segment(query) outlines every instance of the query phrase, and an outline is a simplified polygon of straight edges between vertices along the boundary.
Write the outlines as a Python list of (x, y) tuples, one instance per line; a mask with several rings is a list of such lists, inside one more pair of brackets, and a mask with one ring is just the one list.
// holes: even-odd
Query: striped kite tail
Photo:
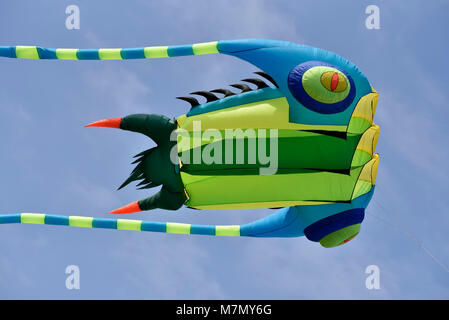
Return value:
[(41, 224), (93, 228), (142, 231), (182, 234), (210, 235), (211, 236), (242, 236), (239, 225), (216, 226), (214, 225), (202, 225), (179, 223), (159, 222), (125, 219), (113, 219), (99, 218), (80, 216), (68, 216), (33, 213), (20, 213), (18, 214), (6, 214), (0, 215), (0, 224), (12, 224), (16, 223), (31, 224)]
[(80, 60), (118, 60), (135, 59), (158, 58), (199, 55), (219, 53), (218, 46), (218, 41), (209, 42), (186, 45), (164, 46), (155, 46), (135, 48), (123, 48), (91, 49), (44, 48), (37, 46), (0, 46), (0, 57), (34, 59)]

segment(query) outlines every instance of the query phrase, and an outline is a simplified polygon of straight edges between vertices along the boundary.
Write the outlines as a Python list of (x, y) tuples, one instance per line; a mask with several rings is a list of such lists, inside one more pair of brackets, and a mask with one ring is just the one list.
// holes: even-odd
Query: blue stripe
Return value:
[(40, 59), (57, 59), (56, 53), (56, 49), (37, 47), (36, 48)]
[(108, 219), (98, 218), (94, 218), (92, 222), (92, 227), (95, 228), (100, 228), (117, 229), (117, 220), (115, 219)]
[(364, 208), (358, 208), (345, 211), (329, 216), (314, 223), (310, 225), (304, 229), (304, 233), (307, 238), (312, 241), (319, 242), (322, 238), (331, 233), (351, 225), (357, 224), (362, 222), (364, 218)]
[(4, 47), (0, 47), (0, 56), (5, 57), (12, 58), (16, 58), (15, 49), (17, 47), (13, 46), (2, 46)]
[(121, 50), (121, 55), (123, 59), (145, 59), (144, 48), (127, 48)]
[(166, 223), (160, 222), (142, 221), (141, 226), (141, 231), (164, 232), (166, 232)]
[(77, 58), (80, 60), (99, 60), (99, 53), (98, 49), (79, 49), (77, 52)]
[(178, 46), (169, 46), (167, 50), (167, 53), (169, 57), (184, 56), (188, 56), (193, 55), (193, 49), (192, 45), (182, 45)]
[(207, 235), (215, 235), (215, 226), (204, 225), (200, 225), (192, 224), (190, 230), (190, 234)]
[(46, 224), (53, 225), (69, 225), (69, 218), (68, 216), (52, 215), (45, 215), (44, 223)]
[(0, 224), (4, 224), (19, 223), (21, 222), (21, 214), (7, 214), (5, 215), (0, 215)]

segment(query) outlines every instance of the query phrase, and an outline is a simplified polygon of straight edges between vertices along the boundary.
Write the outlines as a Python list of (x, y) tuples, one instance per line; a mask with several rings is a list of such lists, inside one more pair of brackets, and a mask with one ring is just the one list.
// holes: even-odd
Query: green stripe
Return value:
[(236, 226), (216, 226), (216, 228), (215, 232), (216, 236), (240, 236), (240, 226), (238, 225), (234, 225)]
[(83, 227), (92, 228), (92, 225), (93, 217), (72, 216), (71, 216), (69, 216), (69, 225), (72, 226), (79, 227)]
[(190, 224), (178, 223), (167, 223), (166, 226), (166, 233), (188, 234), (190, 234), (190, 229), (191, 225)]
[(193, 44), (192, 48), (193, 50), (193, 54), (196, 55), (209, 54), (213, 54), (218, 53), (217, 45), (218, 41), (213, 42), (201, 43)]
[(122, 59), (121, 52), (122, 49), (120, 48), (118, 49), (99, 49), (98, 53), (100, 61), (101, 60), (118, 60)]
[(39, 59), (39, 55), (36, 46), (17, 46), (15, 51), (16, 55), (17, 58), (32, 59)]
[(56, 55), (57, 59), (66, 60), (78, 60), (77, 55), (77, 53), (78, 49), (65, 49), (60, 48), (56, 49)]
[(21, 216), (21, 223), (36, 224), (45, 224), (45, 214), (40, 214), (26, 213), (22, 213)]
[(120, 219), (117, 219), (117, 229), (120, 230), (130, 230), (141, 231), (141, 227), (142, 221), (140, 220)]
[(144, 52), (145, 58), (160, 58), (169, 57), (168, 54), (168, 46), (157, 46), (155, 47), (146, 47), (144, 48)]

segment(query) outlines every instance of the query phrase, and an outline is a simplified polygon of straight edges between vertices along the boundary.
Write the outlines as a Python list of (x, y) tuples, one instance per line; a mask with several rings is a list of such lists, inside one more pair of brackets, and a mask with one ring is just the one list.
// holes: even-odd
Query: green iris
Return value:
[[(302, 84), (304, 89), (309, 96), (315, 100), (324, 103), (330, 104), (337, 103), (343, 100), (348, 96), (350, 89), (350, 84), (346, 76), (341, 72), (335, 68), (324, 66), (319, 66), (311, 68), (305, 72), (302, 78)], [(333, 74), (337, 74), (337, 90), (332, 91), (330, 82), (332, 77), (328, 77)]]

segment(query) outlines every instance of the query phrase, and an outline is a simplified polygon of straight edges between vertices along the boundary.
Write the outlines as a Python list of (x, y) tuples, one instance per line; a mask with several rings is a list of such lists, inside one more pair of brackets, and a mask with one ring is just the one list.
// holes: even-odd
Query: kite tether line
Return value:
[[(374, 214), (370, 211), (367, 211), (367, 213), (376, 219), (388, 225), (393, 228), (397, 229), (406, 236), (410, 239), (414, 241), (418, 246), (421, 249), (436, 263), (447, 272), (449, 273), (449, 268), (442, 262), (431, 253), (429, 249), (424, 246), (421, 241), (418, 240), (415, 236), (405, 229), (397, 225), (390, 222), (384, 218), (380, 216)], [(388, 214), (388, 213), (387, 209), (374, 199), (374, 203), (383, 211)]]

